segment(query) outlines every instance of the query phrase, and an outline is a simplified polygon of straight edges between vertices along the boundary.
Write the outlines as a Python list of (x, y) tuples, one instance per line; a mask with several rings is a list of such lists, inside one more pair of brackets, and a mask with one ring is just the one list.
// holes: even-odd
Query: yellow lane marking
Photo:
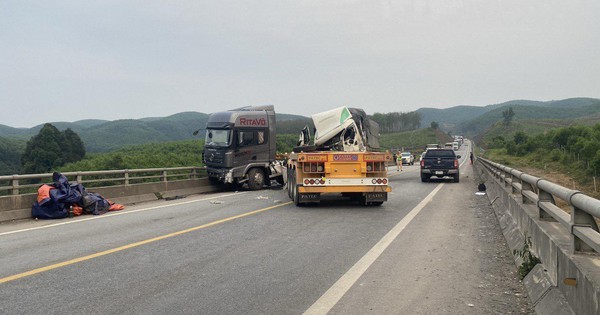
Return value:
[(293, 202), (284, 203), (261, 209), (223, 219), (215, 221), (202, 225), (176, 232), (149, 239), (137, 242), (111, 249), (104, 251), (81, 257), (32, 270), (22, 273), (10, 276), (4, 278), (0, 278), (0, 284), (20, 279), (29, 276), (44, 272), (89, 260), (114, 253), (122, 251), (146, 244), (162, 240), (187, 233), (224, 223), (230, 221), (270, 210), (290, 204)]

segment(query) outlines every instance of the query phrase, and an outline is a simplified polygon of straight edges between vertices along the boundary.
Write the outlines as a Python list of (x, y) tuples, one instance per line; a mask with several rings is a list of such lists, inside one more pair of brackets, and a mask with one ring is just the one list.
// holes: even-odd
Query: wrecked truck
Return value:
[(269, 105), (265, 106), (249, 106), (226, 111), (213, 113), (209, 116), (206, 127), (205, 143), (202, 154), (202, 159), (206, 167), (207, 174), (210, 181), (215, 184), (227, 184), (235, 187), (246, 184), (250, 190), (257, 190), (262, 189), (264, 185), (270, 185), (272, 179), (283, 185), (283, 162), (276, 160), (276, 148), (275, 115), (274, 106)]
[(379, 152), (379, 125), (368, 117), (363, 110), (354, 108), (340, 107), (324, 112), (311, 115), (315, 128), (313, 142), (308, 128), (304, 128), (299, 137), (299, 144), (289, 156), (286, 166), (287, 180), (286, 188), (288, 195), (298, 207), (308, 203), (318, 203), (324, 194), (337, 194), (349, 197), (365, 205), (378, 206), (387, 200), (387, 195), (391, 190), (387, 174), (387, 164), (393, 160), (390, 152)]

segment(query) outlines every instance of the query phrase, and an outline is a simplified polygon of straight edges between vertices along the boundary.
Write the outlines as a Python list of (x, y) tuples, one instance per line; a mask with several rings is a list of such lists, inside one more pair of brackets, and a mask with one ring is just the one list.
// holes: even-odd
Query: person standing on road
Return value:
[(473, 152), (470, 152), (470, 163), (472, 166), (474, 157), (473, 155)]
[(396, 157), (396, 162), (398, 172), (403, 170), (402, 155), (400, 151), (398, 151)]

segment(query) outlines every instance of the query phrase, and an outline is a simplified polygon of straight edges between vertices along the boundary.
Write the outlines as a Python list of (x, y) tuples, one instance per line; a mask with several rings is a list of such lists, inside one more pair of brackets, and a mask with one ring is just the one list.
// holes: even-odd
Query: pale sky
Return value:
[(345, 105), (363, 108), (370, 114), (377, 112), (405, 112), (424, 107), (446, 108), (458, 105), (487, 105), (515, 99), (548, 100), (576, 97), (600, 97), (600, 1), (594, 0), (280, 0), (157, 1), (95, 0), (50, 1), (0, 0), (0, 124), (16, 127), (30, 127), (44, 122), (95, 119), (109, 120), (165, 116), (185, 111), (211, 112), (249, 105), (274, 104), (277, 112), (309, 116), (314, 113)]

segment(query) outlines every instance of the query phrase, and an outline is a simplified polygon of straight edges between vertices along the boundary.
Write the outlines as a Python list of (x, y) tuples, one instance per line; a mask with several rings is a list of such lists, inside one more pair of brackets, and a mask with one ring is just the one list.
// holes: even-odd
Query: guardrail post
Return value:
[(76, 180), (78, 184), (82, 184), (82, 178), (83, 176), (78, 172), (76, 176)]
[(166, 170), (163, 170), (162, 173), (161, 181), (166, 182), (168, 181), (167, 172)]
[(129, 185), (129, 170), (124, 170), (124, 185)]
[(18, 175), (14, 175), (11, 181), (12, 191), (12, 195), (18, 195), (19, 193), (19, 182), (18, 178), (14, 177)]
[(521, 180), (518, 178), (511, 172), (511, 193), (514, 194), (518, 192), (518, 191), (513, 183), (514, 183), (516, 178), (517, 179)]
[(539, 191), (538, 196), (538, 206), (537, 204), (538, 209), (539, 217), (541, 220), (548, 221), (556, 221), (554, 222), (558, 221), (553, 217), (541, 207), (540, 208), (540, 203), (543, 202), (549, 202), (554, 205), (556, 205), (555, 199), (553, 195), (552, 194), (542, 190), (538, 187)]
[(530, 192), (534, 192), (533, 185), (525, 181), (521, 178), (520, 177), (521, 185), (521, 193), (522, 203), (525, 204), (531, 204), (534, 202), (530, 200), (525, 196), (524, 192), (528, 191)]
[(597, 223), (592, 215), (577, 207), (573, 205), (571, 207), (571, 230), (572, 246), (573, 252), (595, 252), (593, 248), (585, 243), (584, 241), (573, 233), (573, 227), (580, 226), (586, 227), (590, 227), (597, 232), (599, 231)]
[(191, 179), (196, 179), (197, 177), (197, 169), (195, 166), (193, 169), (192, 167), (191, 174)]
[(498, 178), (500, 178), (500, 181), (503, 187), (506, 187), (506, 174), (502, 168), (498, 168)]

